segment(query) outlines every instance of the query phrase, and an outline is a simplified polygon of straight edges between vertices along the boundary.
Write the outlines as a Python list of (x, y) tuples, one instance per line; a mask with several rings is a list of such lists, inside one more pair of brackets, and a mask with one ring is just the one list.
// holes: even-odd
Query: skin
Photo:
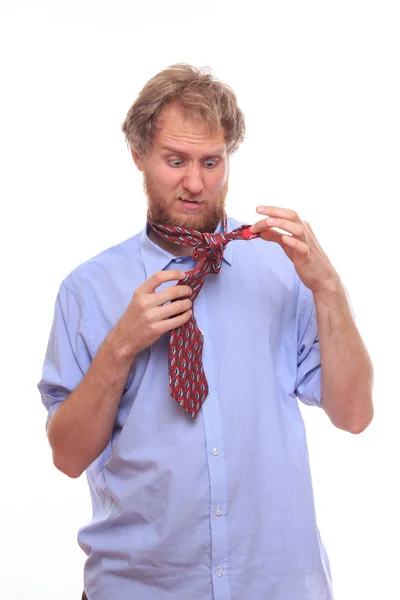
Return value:
[[(259, 206), (257, 212), (266, 216), (249, 229), (255, 233), (260, 233), (260, 237), (266, 241), (278, 243), (292, 262), (300, 279), (312, 291), (316, 309), (321, 358), (322, 376), (322, 406), (334, 425), (341, 429), (357, 434), (365, 430), (371, 422), (374, 414), (373, 399), (373, 387), (374, 375), (372, 362), (354, 321), (344, 287), (339, 276), (321, 247), (309, 223), (302, 220), (295, 211), (273, 206)], [(284, 233), (276, 231), (274, 227), (281, 229)]]
[[(323, 251), (317, 239), (308, 222), (302, 221), (295, 211), (283, 208), (270, 206), (257, 206), (257, 212), (268, 216), (264, 219), (254, 224), (249, 230), (254, 233), (260, 233), (263, 240), (278, 243), (295, 266), (297, 273), (302, 281), (311, 291), (316, 292), (334, 288), (340, 279), (338, 274)], [(275, 227), (280, 228), (285, 233), (276, 232)]]
[[(229, 162), (223, 130), (213, 131), (204, 123), (185, 119), (176, 105), (170, 105), (163, 109), (157, 125), (157, 131), (150, 149), (145, 156), (140, 156), (135, 150), (131, 150), (133, 159), (138, 169), (143, 172), (144, 184), (150, 217), (153, 221), (167, 225), (193, 228), (201, 232), (214, 232), (224, 213), (229, 179)], [(164, 240), (149, 227), (148, 234), (153, 242), (176, 255), (191, 255), (193, 248), (179, 246)], [(189, 200), (199, 200), (201, 204), (198, 210), (188, 210), (178, 198)]]
[[(103, 342), (83, 380), (53, 414), (47, 427), (55, 466), (71, 477), (78, 477), (105, 448), (110, 438), (123, 388), (137, 353), (157, 340), (163, 333), (179, 326), (190, 319), (192, 303), (188, 297), (192, 291), (189, 286), (171, 286), (162, 291), (155, 291), (163, 283), (184, 278), (185, 272), (172, 270), (155, 273), (136, 290), (125, 313)], [(323, 251), (308, 223), (301, 220), (295, 211), (271, 206), (261, 206), (256, 211), (266, 216), (250, 229), (266, 241), (278, 243), (294, 265), (299, 277), (314, 295), (318, 325), (322, 371), (322, 406), (332, 421), (338, 428), (354, 433), (361, 433), (373, 419), (372, 389), (373, 383), (373, 369), (369, 356), (354, 322), (346, 295), (339, 276)], [(134, 162), (143, 173), (150, 217), (155, 222), (196, 229), (202, 232), (213, 232), (222, 218), (228, 189), (229, 163), (223, 131), (211, 131), (202, 123), (185, 120), (174, 105), (163, 110), (151, 149), (144, 158), (132, 151)], [(191, 254), (193, 248), (171, 245), (149, 229), (149, 236), (154, 242), (174, 254)], [(178, 200), (179, 196), (188, 199), (198, 199), (203, 202), (197, 211), (190, 211)], [(175, 150), (164, 150), (165, 145)], [(274, 227), (280, 228), (284, 233), (276, 231)]]
[[(321, 354), (322, 376), (322, 406), (334, 424), (339, 428), (354, 433), (359, 433), (367, 427), (373, 418), (372, 388), (373, 384), (373, 369), (370, 358), (355, 324), (343, 285), (338, 274), (322, 249), (309, 223), (302, 220), (295, 211), (275, 206), (259, 206), (256, 211), (266, 217), (253, 225), (251, 231), (259, 234), (262, 240), (279, 244), (293, 264), (300, 279), (313, 292), (316, 309)], [(212, 132), (204, 123), (190, 121), (184, 118), (175, 104), (165, 108), (158, 123), (158, 129), (149, 152), (142, 158), (132, 149), (132, 155), (136, 165), (143, 173), (150, 217), (153, 221), (165, 224), (193, 228), (203, 232), (213, 232), (222, 218), (228, 189), (229, 162), (222, 130)], [(153, 242), (176, 255), (192, 254), (193, 248), (174, 245), (164, 240), (149, 228), (148, 235)], [(201, 200), (202, 204), (198, 211), (188, 211), (178, 198)], [(175, 150), (166, 150), (166, 146)]]

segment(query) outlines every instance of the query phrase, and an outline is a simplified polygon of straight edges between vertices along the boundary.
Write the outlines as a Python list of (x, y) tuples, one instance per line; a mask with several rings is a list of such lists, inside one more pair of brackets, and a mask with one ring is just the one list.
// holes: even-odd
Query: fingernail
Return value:
[(256, 208), (257, 212), (264, 213), (265, 211), (265, 209), (261, 206), (260, 206)]

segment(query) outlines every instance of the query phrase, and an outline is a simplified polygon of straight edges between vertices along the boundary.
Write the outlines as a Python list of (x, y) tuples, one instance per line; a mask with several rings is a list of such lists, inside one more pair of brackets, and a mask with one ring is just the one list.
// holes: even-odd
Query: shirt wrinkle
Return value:
[[(320, 407), (321, 367), (313, 294), (301, 283), (292, 263), (278, 245), (258, 239), (249, 241), (234, 240), (227, 245), (219, 274), (209, 274), (194, 304), (195, 319), (204, 336), (203, 364), (210, 390), (195, 420), (170, 397), (168, 368), (169, 332), (137, 355), (122, 394), (109, 444), (86, 471), (94, 517), (78, 531), (78, 542), (85, 553), (84, 586), (89, 600), (132, 600), (180, 600), (333, 600), (329, 561), (317, 524), (304, 423), (299, 415), (298, 402)], [(75, 268), (60, 284), (39, 390), (49, 416), (80, 383), (104, 339), (123, 315), (136, 289), (156, 271), (169, 269), (190, 270), (195, 264), (191, 256), (174, 256), (149, 240), (146, 224), (140, 233), (102, 252)], [(228, 218), (229, 232), (245, 223)], [(156, 289), (177, 284), (173, 280)], [(223, 231), (221, 222), (215, 231)]]

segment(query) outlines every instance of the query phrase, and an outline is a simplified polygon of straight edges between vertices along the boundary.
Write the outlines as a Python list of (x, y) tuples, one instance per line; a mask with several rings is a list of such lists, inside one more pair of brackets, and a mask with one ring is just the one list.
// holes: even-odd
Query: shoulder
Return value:
[(86, 286), (108, 278), (115, 278), (119, 271), (126, 269), (127, 265), (132, 265), (139, 260), (140, 248), (140, 237), (142, 232), (140, 232), (125, 240), (102, 251), (83, 262), (76, 267), (63, 279), (62, 284), (72, 293), (77, 294)]

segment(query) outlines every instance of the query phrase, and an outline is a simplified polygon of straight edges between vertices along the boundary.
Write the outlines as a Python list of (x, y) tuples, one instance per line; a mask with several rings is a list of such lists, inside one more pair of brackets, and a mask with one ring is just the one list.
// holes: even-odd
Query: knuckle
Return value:
[(180, 311), (185, 310), (191, 306), (191, 301), (186, 299), (184, 300), (179, 301), (178, 306)]
[(168, 275), (169, 272), (167, 271), (157, 271), (153, 276), (154, 279), (156, 283), (160, 284), (163, 283)]
[(146, 297), (145, 295), (138, 295), (136, 299), (136, 303), (138, 307), (141, 311), (143, 311), (145, 310), (147, 306), (147, 302)]
[(304, 234), (305, 230), (305, 227), (303, 225), (299, 225), (297, 229), (298, 233), (296, 234), (300, 236)]
[(153, 321), (149, 321), (147, 324), (148, 332), (152, 335), (157, 335), (158, 333), (158, 324)]
[(152, 315), (150, 311), (145, 311), (143, 314), (143, 318), (144, 322), (147, 327), (153, 327), (151, 326), (155, 323), (154, 322), (152, 318)]

